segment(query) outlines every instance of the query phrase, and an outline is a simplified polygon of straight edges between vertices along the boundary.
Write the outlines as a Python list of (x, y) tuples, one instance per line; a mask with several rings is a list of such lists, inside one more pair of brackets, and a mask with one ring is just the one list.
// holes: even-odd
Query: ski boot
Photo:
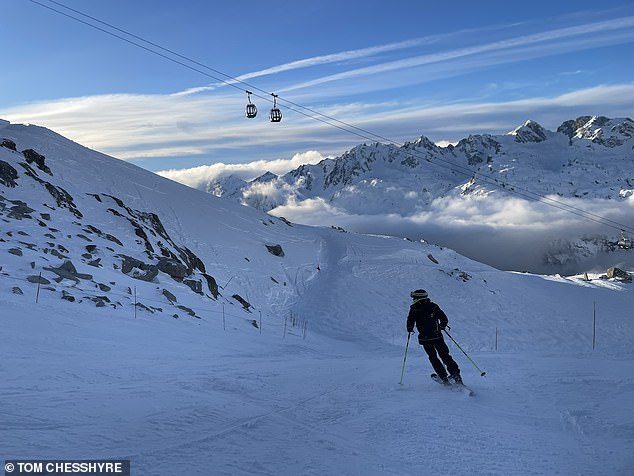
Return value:
[(463, 382), (461, 377), (459, 373), (455, 374), (453, 374), (449, 376), (449, 380), (455, 384), (462, 385), (463, 385)]

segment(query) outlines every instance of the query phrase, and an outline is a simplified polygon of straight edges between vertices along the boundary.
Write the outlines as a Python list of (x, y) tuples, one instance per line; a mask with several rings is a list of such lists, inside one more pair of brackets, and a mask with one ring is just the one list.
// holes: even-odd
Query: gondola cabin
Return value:
[(273, 107), (270, 112), (269, 116), (270, 122), (274, 122), (276, 123), (280, 122), (282, 118), (282, 114), (281, 110), (277, 107), (276, 102), (276, 100), (278, 96), (277, 94), (271, 93), (274, 99), (274, 103)]
[(255, 104), (251, 103), (250, 99), (250, 95), (253, 93), (250, 91), (244, 91), (247, 93), (248, 99), (248, 103), (246, 106), (246, 117), (249, 118), (255, 118), (257, 115), (257, 108)]
[(255, 104), (250, 103), (246, 105), (246, 117), (249, 118), (255, 118), (257, 115), (257, 108)]
[(282, 118), (282, 114), (279, 108), (275, 107), (271, 109), (269, 116), (270, 122), (280, 122)]

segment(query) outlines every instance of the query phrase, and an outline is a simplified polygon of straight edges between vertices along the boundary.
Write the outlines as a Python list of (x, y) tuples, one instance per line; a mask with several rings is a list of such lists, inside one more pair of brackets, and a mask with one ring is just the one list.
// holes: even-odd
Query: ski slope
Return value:
[[(585, 283), (488, 271), (465, 283), (446, 277), (473, 290), (459, 297), (448, 291), (452, 283), (430, 282), (430, 295), (448, 311), (453, 336), (487, 374), (483, 378), (453, 344), (448, 344), (462, 369), (464, 379), (478, 394), (473, 398), (441, 388), (428, 377), (431, 368), (422, 349), (411, 340), (403, 385), (398, 385), (406, 336), (404, 325), (408, 297), (410, 267), (428, 267), (410, 262), (406, 252), (378, 257), (391, 239), (360, 237), (350, 243), (333, 240), (323, 248), (324, 262), (294, 310), (298, 315), (312, 310), (306, 335), (278, 322), (263, 322), (260, 330), (233, 316), (224, 326), (218, 315), (190, 321), (131, 314), (130, 310), (81, 309), (44, 294), (37, 306), (31, 297), (3, 294), (1, 389), (2, 455), (6, 458), (130, 458), (133, 474), (310, 475), (424, 475), (631, 474), (634, 451), (634, 369), (630, 342), (634, 333), (631, 315), (600, 315), (596, 350), (592, 352), (592, 314), (575, 315), (580, 297), (612, 302), (611, 309), (626, 309), (632, 302), (631, 290), (624, 285)], [(547, 315), (523, 302), (504, 301), (503, 296), (518, 298), (520, 282), (554, 308)], [(499, 324), (498, 351), (494, 339), (493, 324)]]

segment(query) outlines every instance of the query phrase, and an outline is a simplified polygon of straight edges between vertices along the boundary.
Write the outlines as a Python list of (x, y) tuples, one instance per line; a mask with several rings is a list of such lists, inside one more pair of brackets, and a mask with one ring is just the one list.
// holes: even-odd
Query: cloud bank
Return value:
[[(505, 270), (526, 271), (543, 274), (561, 273), (568, 274), (595, 271), (605, 272), (609, 266), (634, 267), (634, 251), (620, 250), (608, 253), (601, 249), (604, 239), (615, 241), (621, 236), (618, 230), (589, 221), (539, 202), (530, 202), (522, 199), (490, 195), (486, 199), (447, 197), (435, 200), (427, 210), (406, 216), (390, 213), (377, 215), (351, 214), (319, 198), (297, 202), (293, 200), (272, 210), (271, 214), (284, 217), (294, 222), (316, 226), (338, 226), (353, 232), (389, 235), (424, 241), (448, 247), (473, 259)], [(612, 200), (576, 200), (551, 197), (562, 203), (582, 208), (588, 212), (622, 223), (632, 223), (634, 219), (634, 198), (629, 198), (617, 204)]]
[(262, 160), (241, 164), (229, 164), (219, 163), (201, 166), (188, 169), (176, 169), (160, 171), (157, 174), (175, 181), (182, 183), (191, 187), (200, 189), (209, 182), (228, 176), (233, 176), (246, 181), (249, 181), (262, 175), (267, 172), (271, 172), (277, 175), (282, 175), (304, 164), (316, 164), (325, 159), (318, 151), (308, 151), (307, 152), (295, 154), (291, 159), (280, 159), (268, 161)]

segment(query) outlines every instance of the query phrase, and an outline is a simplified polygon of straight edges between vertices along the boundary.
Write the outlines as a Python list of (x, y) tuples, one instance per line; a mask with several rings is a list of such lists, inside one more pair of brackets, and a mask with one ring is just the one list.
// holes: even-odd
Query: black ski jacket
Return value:
[(412, 333), (415, 325), (419, 333), (418, 337), (419, 343), (442, 338), (441, 329), (444, 329), (448, 323), (448, 318), (438, 305), (427, 299), (418, 301), (411, 305), (407, 320), (407, 331)]

